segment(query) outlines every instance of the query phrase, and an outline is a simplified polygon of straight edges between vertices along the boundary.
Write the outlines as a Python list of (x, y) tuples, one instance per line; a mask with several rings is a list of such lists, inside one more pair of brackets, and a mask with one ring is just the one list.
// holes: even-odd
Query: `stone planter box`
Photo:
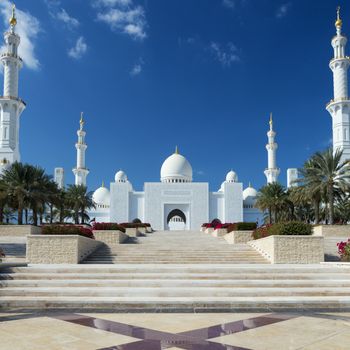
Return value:
[(200, 232), (205, 232), (206, 230), (206, 228), (205, 227), (201, 227), (200, 230)]
[(350, 225), (318, 225), (313, 228), (313, 234), (314, 236), (333, 237), (345, 237), (350, 238)]
[(129, 237), (127, 234), (122, 232), (118, 230), (94, 230), (93, 232), (95, 239), (106, 244), (107, 245), (123, 244)]
[(211, 233), (213, 237), (221, 237), (227, 234), (227, 229), (216, 229)]
[(125, 228), (126, 232), (125, 233), (130, 237), (137, 237), (141, 235), (141, 233), (138, 228)]
[(214, 228), (206, 228), (204, 232), (208, 234), (212, 234), (210, 233), (214, 232)]
[(147, 228), (145, 227), (142, 227), (138, 228), (139, 233), (144, 234), (148, 233), (147, 232)]
[(252, 237), (253, 231), (232, 231), (224, 236), (224, 239), (230, 244), (241, 244), (246, 243), (252, 240), (254, 238)]
[(15, 236), (19, 237), (31, 235), (40, 235), (41, 233), (41, 227), (30, 225), (0, 225), (0, 236)]
[(31, 235), (27, 237), (27, 262), (34, 264), (77, 264), (87, 257), (104, 243), (95, 240), (77, 235)]
[(324, 237), (308, 236), (282, 236), (274, 235), (268, 237), (248, 242), (248, 244), (259, 252), (273, 264), (317, 264), (324, 261)]
[(146, 227), (146, 233), (152, 233), (153, 231), (152, 227)]

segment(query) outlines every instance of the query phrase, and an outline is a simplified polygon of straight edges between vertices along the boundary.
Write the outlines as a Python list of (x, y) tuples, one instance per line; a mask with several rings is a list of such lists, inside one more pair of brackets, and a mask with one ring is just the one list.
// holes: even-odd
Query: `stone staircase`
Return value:
[(230, 245), (222, 238), (215, 238), (210, 235), (196, 231), (158, 231), (143, 237), (138, 237), (135, 241), (131, 241), (127, 244), (108, 246), (103, 246), (85, 260), (84, 264), (241, 264), (262, 264), (269, 262), (252, 248), (246, 244)]
[(344, 310), (350, 308), (350, 267), (327, 265), (293, 265), (223, 264), (118, 264), (116, 265), (92, 265), (40, 266), (18, 267), (0, 273), (0, 309), (75, 309), (106, 310), (110, 312), (133, 311), (225, 311), (244, 310), (323, 309)]
[(143, 311), (233, 311), (254, 310), (258, 311), (283, 310), (350, 310), (350, 266), (337, 264), (299, 265), (270, 265), (247, 245), (229, 245), (223, 240), (198, 232), (156, 232), (128, 244), (101, 248), (87, 260), (85, 265), (32, 265), (25, 267), (14, 267), (0, 270), (0, 310), (41, 310), (45, 309), (94, 310), (114, 312)]

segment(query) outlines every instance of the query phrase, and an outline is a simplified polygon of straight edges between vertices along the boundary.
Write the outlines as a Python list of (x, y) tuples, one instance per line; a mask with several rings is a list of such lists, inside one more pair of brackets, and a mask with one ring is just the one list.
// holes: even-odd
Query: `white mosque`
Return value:
[[(115, 174), (115, 178), (108, 188), (103, 185), (94, 192), (93, 197), (96, 208), (88, 214), (100, 222), (129, 222), (135, 219), (150, 223), (154, 229), (197, 229), (203, 223), (218, 219), (222, 222), (262, 221), (262, 213), (254, 207), (258, 193), (251, 185), (244, 189), (235, 172), (231, 170), (227, 174), (225, 180), (217, 192), (210, 192), (208, 182), (194, 182), (191, 164), (176, 148), (175, 152), (166, 159), (160, 168), (160, 182), (146, 182), (142, 191), (135, 191), (125, 172), (120, 170)], [(4, 86), (3, 95), (0, 99), (0, 172), (16, 161), (20, 161), (19, 142), (19, 119), (26, 105), (19, 97), (18, 90), (19, 71), (22, 66), (22, 59), (17, 55), (20, 38), (15, 29), (17, 22), (14, 6), (13, 8), (9, 31), (4, 34), (5, 49), (0, 58), (4, 68)], [(348, 71), (350, 60), (345, 54), (347, 39), (342, 33), (342, 22), (338, 8), (336, 27), (336, 35), (332, 40), (334, 56), (330, 63), (334, 81), (334, 97), (327, 106), (327, 110), (331, 114), (333, 131), (333, 149), (343, 149), (345, 159), (350, 159), (350, 101), (348, 95)], [(76, 185), (85, 185), (89, 171), (86, 167), (85, 156), (87, 145), (85, 141), (84, 120), (81, 114), (80, 127), (77, 133), (78, 139), (76, 144), (77, 156), (77, 163), (73, 170)], [(276, 133), (273, 128), (272, 114), (269, 123), (267, 150), (268, 165), (264, 173), (268, 183), (277, 182), (280, 174), (276, 159), (277, 145), (275, 141)], [(55, 168), (55, 180), (60, 188), (64, 188), (64, 168)], [(291, 187), (298, 174), (295, 168), (287, 170), (287, 186)]]

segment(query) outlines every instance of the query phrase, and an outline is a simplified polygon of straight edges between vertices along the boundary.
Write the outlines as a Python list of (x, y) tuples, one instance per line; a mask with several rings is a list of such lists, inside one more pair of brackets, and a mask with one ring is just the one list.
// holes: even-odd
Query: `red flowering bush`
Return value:
[(42, 227), (42, 234), (45, 235), (81, 235), (81, 236), (89, 238), (94, 239), (94, 237), (91, 229), (89, 228), (78, 225), (46, 225)]
[(122, 226), (116, 223), (94, 223), (92, 229), (95, 230), (118, 230), (125, 233), (125, 228)]
[(342, 241), (342, 242), (337, 243), (338, 248), (338, 252), (342, 261), (350, 261), (350, 240), (349, 238), (347, 242)]

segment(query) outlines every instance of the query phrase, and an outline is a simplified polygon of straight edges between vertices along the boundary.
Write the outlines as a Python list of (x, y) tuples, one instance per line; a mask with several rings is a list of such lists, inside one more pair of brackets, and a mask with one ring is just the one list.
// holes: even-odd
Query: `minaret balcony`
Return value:
[(0, 101), (1, 99), (8, 100), (12, 100), (17, 101), (21, 103), (25, 106), (26, 106), (26, 103), (21, 99), (17, 97), (11, 96), (0, 96)]
[(22, 58), (20, 56), (10, 53), (4, 53), (0, 55), (1, 59), (6, 58), (12, 58), (20, 60), (22, 62), (23, 62)]
[(339, 98), (330, 100), (331, 101), (326, 104), (326, 108), (327, 108), (333, 104), (335, 104), (341, 102), (350, 102), (349, 99), (349, 97), (341, 97), (343, 98)]

